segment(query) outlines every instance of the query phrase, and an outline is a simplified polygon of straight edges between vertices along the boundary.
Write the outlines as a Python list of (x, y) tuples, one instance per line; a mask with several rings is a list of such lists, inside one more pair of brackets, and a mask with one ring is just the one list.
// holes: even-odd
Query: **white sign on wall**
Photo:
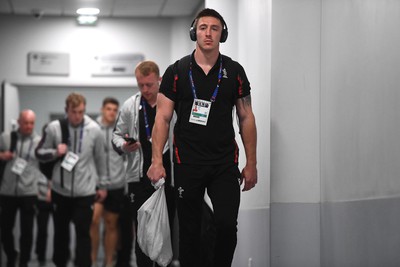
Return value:
[(139, 62), (144, 60), (144, 55), (139, 53), (127, 53), (123, 54), (113, 54), (99, 55), (94, 57), (94, 62), (92, 72), (92, 76), (134, 76), (134, 71), (136, 66)]
[(68, 53), (59, 53), (37, 52), (28, 52), (28, 75), (46, 75), (65, 76), (69, 76), (70, 66), (70, 58)]

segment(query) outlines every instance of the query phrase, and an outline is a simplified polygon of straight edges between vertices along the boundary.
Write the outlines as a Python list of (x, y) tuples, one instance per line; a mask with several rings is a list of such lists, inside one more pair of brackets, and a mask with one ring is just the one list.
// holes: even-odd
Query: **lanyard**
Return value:
[[(30, 157), (30, 153), (32, 149), (33, 145), (33, 139), (32, 136), (30, 139), (30, 143), (27, 155), (25, 156), (25, 160), (28, 161), (29, 161)], [(21, 149), (20, 154), (19, 152), (21, 159), (22, 157), (22, 151), (24, 140), (21, 140)]]
[(150, 126), (149, 126), (147, 113), (146, 106), (147, 103), (143, 98), (142, 96), (141, 103), (141, 104), (143, 108), (144, 120), (145, 124), (145, 128), (146, 132), (147, 140), (151, 140)]
[[(215, 102), (217, 96), (221, 81), (222, 75), (222, 55), (220, 55), (220, 64), (219, 69), (218, 80), (217, 85), (210, 100), (211, 102)], [(193, 76), (192, 71), (192, 54), (190, 60), (189, 76), (192, 90), (194, 99), (197, 99), (196, 88), (194, 84)]]
[[(80, 128), (80, 132), (79, 145), (78, 151), (79, 155), (81, 153), (82, 143), (83, 135), (84, 123), (83, 121)], [(69, 147), (71, 147), (71, 145), (70, 136), (68, 142), (69, 143)]]

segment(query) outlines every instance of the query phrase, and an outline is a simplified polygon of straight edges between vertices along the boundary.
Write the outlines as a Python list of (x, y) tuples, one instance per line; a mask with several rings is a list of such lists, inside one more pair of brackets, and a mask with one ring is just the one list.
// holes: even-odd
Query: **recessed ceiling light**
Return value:
[(101, 11), (97, 8), (79, 8), (76, 12), (77, 14), (82, 15), (98, 15), (100, 12)]
[(77, 17), (77, 21), (79, 25), (85, 25), (94, 26), (96, 24), (97, 20), (97, 16), (96, 16), (81, 15)]

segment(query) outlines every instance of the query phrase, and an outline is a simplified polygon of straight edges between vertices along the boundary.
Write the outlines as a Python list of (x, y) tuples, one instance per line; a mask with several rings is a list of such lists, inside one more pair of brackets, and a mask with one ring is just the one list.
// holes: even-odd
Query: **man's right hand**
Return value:
[(166, 177), (166, 172), (164, 167), (163, 166), (162, 162), (160, 163), (152, 163), (148, 170), (147, 175), (150, 180), (153, 184), (157, 183), (161, 178)]
[(61, 157), (67, 153), (68, 148), (66, 144), (62, 143), (63, 144), (59, 144), (57, 147), (57, 156), (60, 157)]
[(9, 161), (13, 159), (14, 157), (14, 153), (10, 151), (3, 151), (5, 152), (1, 153), (1, 155), (0, 159), (4, 161)]
[[(141, 145), (140, 142), (136, 141), (137, 142), (125, 141), (122, 146), (122, 150), (126, 153), (129, 153), (134, 151), (140, 148)], [(126, 133), (124, 138), (125, 138), (129, 137), (128, 133), (127, 135)]]
[(140, 148), (141, 145), (140, 142), (130, 143), (132, 142), (124, 142), (123, 147), (122, 145), (122, 150), (128, 153), (132, 152)]

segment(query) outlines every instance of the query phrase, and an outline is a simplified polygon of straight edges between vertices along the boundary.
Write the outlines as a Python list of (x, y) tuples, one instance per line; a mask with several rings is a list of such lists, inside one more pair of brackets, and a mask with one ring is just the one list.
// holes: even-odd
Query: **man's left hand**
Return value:
[(96, 202), (103, 202), (107, 196), (107, 190), (103, 189), (98, 189), (96, 192)]
[(247, 191), (253, 188), (257, 183), (258, 178), (257, 177), (257, 170), (256, 166), (246, 165), (243, 169), (241, 175), (241, 184), (242, 184), (244, 180), (244, 186), (242, 190), (243, 191)]

